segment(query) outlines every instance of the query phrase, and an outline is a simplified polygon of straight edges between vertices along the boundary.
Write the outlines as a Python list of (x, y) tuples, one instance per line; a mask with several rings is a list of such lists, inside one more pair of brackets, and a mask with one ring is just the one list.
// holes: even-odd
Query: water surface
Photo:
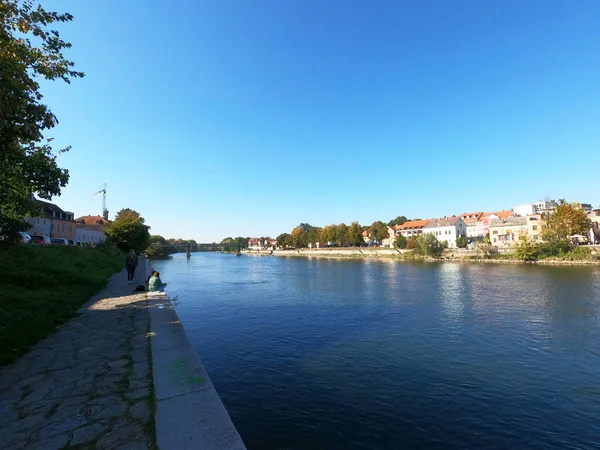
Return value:
[(172, 297), (178, 295), (177, 309), (187, 331), (248, 449), (299, 449), (573, 448), (600, 448), (600, 270), (592, 267), (541, 267), (526, 265), (485, 265), (450, 263), (403, 263), (387, 261), (265, 257), (194, 253), (189, 261), (181, 254), (168, 261), (153, 262)]

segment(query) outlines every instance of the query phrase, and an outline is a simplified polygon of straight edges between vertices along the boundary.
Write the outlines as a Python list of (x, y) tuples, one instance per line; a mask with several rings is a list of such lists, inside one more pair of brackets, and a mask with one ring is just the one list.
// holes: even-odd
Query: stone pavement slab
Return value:
[(78, 311), (78, 316), (62, 326), (55, 333), (39, 343), (29, 353), (10, 365), (0, 368), (0, 432), (2, 449), (39, 449), (50, 450), (66, 447), (77, 448), (152, 448), (155, 441), (151, 377), (152, 373), (148, 343), (146, 335), (149, 323), (148, 302), (145, 293), (131, 293), (135, 286), (145, 283), (147, 262), (140, 259), (140, 265), (133, 284), (127, 284), (125, 271), (113, 275), (104, 289)]

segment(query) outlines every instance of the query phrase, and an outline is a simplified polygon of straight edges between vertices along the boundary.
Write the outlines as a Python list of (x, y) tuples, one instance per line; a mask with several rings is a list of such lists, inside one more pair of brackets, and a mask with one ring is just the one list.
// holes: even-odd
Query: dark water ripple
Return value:
[(172, 260), (155, 263), (172, 296), (179, 295), (178, 312), (248, 449), (413, 449), (479, 448), (600, 449), (600, 270), (593, 268), (571, 268), (446, 264), (406, 264), (391, 262), (304, 259), (196, 254), (189, 261), (179, 255)]

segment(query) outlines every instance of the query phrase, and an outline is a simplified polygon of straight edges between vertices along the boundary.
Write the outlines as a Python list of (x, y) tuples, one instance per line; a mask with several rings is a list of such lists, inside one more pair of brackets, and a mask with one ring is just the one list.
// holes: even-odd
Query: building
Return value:
[(104, 231), (109, 222), (103, 217), (98, 215), (94, 216), (88, 216), (90, 215), (78, 217), (75, 221), (77, 229), (76, 230), (76, 241), (80, 242), (97, 244), (105, 241), (106, 237)]
[(461, 237), (466, 238), (467, 228), (466, 224), (460, 216), (452, 216), (438, 219), (429, 220), (423, 228), (422, 230), (423, 234), (434, 234), (440, 242), (446, 241), (448, 245), (448, 248), (456, 248), (456, 238)]
[(478, 237), (472, 239), (482, 241), (489, 232), (489, 226), (492, 220), (499, 219), (505, 219), (513, 216), (513, 210), (506, 210), (500, 211), (487, 213), (483, 213), (475, 225), (475, 229), (472, 233)]
[(538, 214), (535, 215), (527, 216), (527, 235), (534, 241), (540, 241), (542, 240), (541, 236), (541, 232), (543, 227), (544, 220), (542, 219), (542, 215)]
[(415, 237), (423, 233), (423, 229), (428, 222), (428, 220), (414, 220), (405, 222), (396, 232), (396, 235), (400, 234), (401, 235), (408, 239), (409, 238)]
[(548, 201), (540, 201), (529, 204), (518, 205), (513, 208), (513, 212), (514, 216), (526, 216), (540, 214), (551, 214), (556, 208), (557, 204), (553, 199)]
[(485, 235), (484, 231), (484, 227), (478, 225), (479, 222), (484, 213), (482, 212), (474, 212), (472, 213), (463, 213), (460, 217), (465, 223), (467, 227), (467, 238), (471, 241), (482, 241)]
[(528, 234), (528, 217), (520, 216), (514, 217), (492, 219), (489, 226), (490, 240), (491, 244), (498, 247), (508, 247), (519, 241), (519, 236)]
[(60, 238), (76, 240), (76, 228), (72, 212), (64, 211), (59, 207), (52, 203), (35, 199), (35, 202), (39, 205), (40, 209), (39, 216), (33, 217), (26, 217), (24, 218), (32, 227), (27, 231), (31, 234), (45, 235), (54, 238)]
[(264, 238), (263, 239), (259, 238), (249, 238), (248, 243), (248, 249), (257, 251), (266, 250), (271, 250), (276, 248), (277, 243), (276, 239)]

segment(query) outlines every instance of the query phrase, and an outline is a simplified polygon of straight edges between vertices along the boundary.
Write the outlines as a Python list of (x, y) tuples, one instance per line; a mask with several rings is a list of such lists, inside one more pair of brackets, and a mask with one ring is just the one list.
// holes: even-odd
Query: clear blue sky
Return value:
[(63, 38), (74, 45), (67, 55), (87, 77), (69, 84), (43, 83), (45, 98), (61, 122), (52, 132), (57, 144), (72, 144), (72, 150), (58, 159), (71, 172), (71, 182), (54, 201), (77, 216), (101, 213), (101, 196), (89, 197), (106, 181), (111, 219), (120, 208), (130, 207), (143, 214), (153, 234), (212, 242), (228, 236), (277, 236), (304, 221), (316, 226), (358, 220), (362, 225), (403, 215), (424, 218), (473, 211), (493, 211), (550, 197), (600, 204), (600, 1), (507, 0), (503, 1), (385, 1), (261, 0), (177, 1), (113, 0), (100, 2), (44, 1), (46, 8), (73, 13), (75, 21), (61, 28)]

